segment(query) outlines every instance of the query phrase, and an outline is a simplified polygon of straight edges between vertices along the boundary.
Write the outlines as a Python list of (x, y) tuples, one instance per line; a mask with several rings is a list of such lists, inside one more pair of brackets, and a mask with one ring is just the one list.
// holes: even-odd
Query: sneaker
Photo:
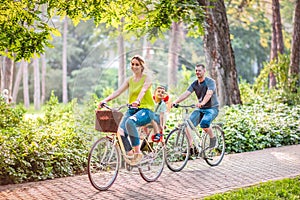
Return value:
[(154, 142), (158, 142), (161, 141), (162, 137), (162, 134), (158, 133), (156, 133), (152, 138), (152, 139)]
[(211, 149), (216, 147), (217, 142), (216, 137), (212, 137), (214, 138), (210, 138), (210, 143), (209, 148), (211, 148)]
[(136, 165), (140, 163), (140, 162), (143, 158), (143, 154), (141, 153), (136, 153), (135, 152), (134, 157), (130, 162), (130, 165)]
[[(190, 155), (188, 156), (191, 156), (197, 154), (198, 150), (196, 148), (192, 147), (191, 146), (189, 153)], [(187, 154), (187, 150), (186, 150), (182, 152), (184, 153), (182, 154)]]
[[(193, 147), (191, 147), (190, 149), (189, 156), (188, 160), (189, 158), (189, 160), (193, 160), (197, 158), (199, 153), (197, 148)], [(183, 153), (183, 158), (185, 158), (187, 153), (186, 149)]]

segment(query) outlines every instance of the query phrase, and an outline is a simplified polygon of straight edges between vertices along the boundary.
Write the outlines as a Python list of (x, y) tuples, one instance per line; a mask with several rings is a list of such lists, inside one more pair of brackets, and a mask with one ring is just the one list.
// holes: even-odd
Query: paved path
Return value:
[(183, 199), (199, 199), (212, 194), (223, 192), (271, 180), (275, 180), (300, 175), (300, 145), (293, 145), (284, 147), (267, 149), (259, 151), (228, 155), (225, 155), (224, 159), (220, 165), (216, 167), (209, 167), (204, 160), (200, 159), (193, 161), (189, 161), (187, 166), (181, 172), (173, 173), (166, 167), (163, 173), (157, 182), (147, 183), (141, 178), (136, 170), (129, 172), (122, 170), (114, 184), (108, 191), (100, 192), (93, 188), (88, 179), (87, 175), (63, 178), (38, 182), (21, 184), (0, 186), (0, 200), (17, 200), (19, 199), (30, 200), (34, 199), (39, 200), (68, 200), (72, 199), (76, 200), (97, 199), (174, 199), (178, 200)]

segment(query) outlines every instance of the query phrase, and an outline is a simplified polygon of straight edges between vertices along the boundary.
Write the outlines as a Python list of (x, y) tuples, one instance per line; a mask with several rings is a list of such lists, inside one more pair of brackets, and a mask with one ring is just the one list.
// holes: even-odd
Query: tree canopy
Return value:
[(162, 35), (164, 31), (169, 29), (172, 22), (181, 21), (185, 22), (190, 35), (198, 35), (203, 34), (203, 26), (204, 20), (203, 7), (200, 6), (197, 1), (189, 0), (184, 1), (180, 0), (173, 1), (169, 0), (157, 1), (145, 0), (141, 1), (121, 0), (111, 1), (89, 0), (76, 0), (72, 1), (56, 0), (23, 0), (17, 1), (3, 0), (0, 6), (1, 17), (0, 18), (0, 54), (15, 60), (19, 60), (23, 58), (28, 59), (33, 57), (34, 53), (40, 54), (44, 53), (46, 46), (51, 46), (52, 35), (61, 35), (51, 21), (53, 17), (57, 15), (61, 17), (68, 16), (76, 26), (82, 20), (93, 19), (96, 26), (104, 22), (109, 26), (118, 27), (121, 22), (121, 18), (124, 18), (124, 30), (130, 31), (134, 31), (137, 36), (142, 36), (149, 32), (149, 37), (154, 39)]

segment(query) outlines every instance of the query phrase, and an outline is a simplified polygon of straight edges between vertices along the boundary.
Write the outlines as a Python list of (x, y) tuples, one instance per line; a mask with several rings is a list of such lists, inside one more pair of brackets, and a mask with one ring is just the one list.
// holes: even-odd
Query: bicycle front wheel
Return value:
[(209, 148), (210, 138), (208, 134), (205, 135), (204, 144), (203, 143), (204, 149), (204, 158), (208, 165), (209, 164), (211, 166), (215, 166), (219, 165), (223, 158), (225, 153), (225, 138), (224, 133), (219, 125), (213, 125), (212, 128), (213, 133), (217, 139), (217, 143), (215, 147), (216, 148)]
[(179, 129), (177, 128), (173, 130), (168, 134), (165, 144), (166, 152), (166, 157), (165, 161), (168, 168), (173, 171), (175, 172), (179, 172), (180, 171), (184, 168), (188, 161), (190, 152), (189, 142), (187, 136), (185, 132), (185, 128)]
[(145, 181), (150, 182), (156, 181), (160, 176), (162, 173), (164, 167), (165, 153), (165, 148), (163, 142), (153, 142), (151, 146), (149, 144), (149, 148), (147, 150), (143, 151), (144, 157), (139, 167), (139, 172), (141, 176)]
[(89, 153), (88, 160), (88, 176), (91, 183), (96, 189), (102, 191), (106, 190), (113, 184), (117, 177), (120, 165), (120, 151), (118, 147), (114, 144), (113, 139), (107, 137), (103, 137), (95, 142), (92, 147)]

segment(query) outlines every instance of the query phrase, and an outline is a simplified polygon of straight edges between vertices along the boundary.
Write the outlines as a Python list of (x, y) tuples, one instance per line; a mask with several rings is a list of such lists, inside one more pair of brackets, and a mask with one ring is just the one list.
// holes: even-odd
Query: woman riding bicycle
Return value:
[[(131, 165), (135, 165), (139, 163), (142, 159), (143, 155), (140, 151), (140, 139), (138, 131), (136, 126), (142, 126), (148, 124), (154, 118), (154, 114), (152, 110), (155, 105), (152, 96), (151, 90), (152, 82), (150, 77), (151, 76), (145, 73), (146, 66), (144, 59), (139, 55), (137, 55), (131, 58), (131, 69), (134, 75), (130, 77), (113, 93), (100, 102), (98, 107), (100, 108), (109, 101), (114, 99), (128, 89), (129, 93), (128, 103), (132, 106), (128, 109), (123, 118), (118, 129), (118, 132), (121, 136), (122, 141), (126, 152), (128, 156), (132, 156)], [(130, 137), (131, 145), (128, 139), (128, 135)]]

